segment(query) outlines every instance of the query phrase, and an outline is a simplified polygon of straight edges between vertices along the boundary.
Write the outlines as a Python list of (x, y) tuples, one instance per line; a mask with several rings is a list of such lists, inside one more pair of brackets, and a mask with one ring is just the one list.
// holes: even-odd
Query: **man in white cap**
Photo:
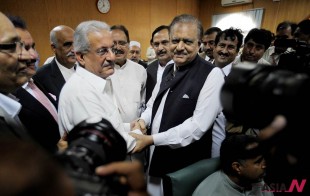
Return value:
[(147, 67), (147, 63), (142, 60), (141, 59), (141, 44), (139, 42), (135, 41), (130, 41), (129, 48), (128, 58), (133, 61), (137, 63), (138, 63), (146, 68)]

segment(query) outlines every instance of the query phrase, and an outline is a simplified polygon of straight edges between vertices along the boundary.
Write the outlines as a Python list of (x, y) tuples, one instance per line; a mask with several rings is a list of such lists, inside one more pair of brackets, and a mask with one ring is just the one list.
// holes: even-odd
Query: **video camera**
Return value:
[(114, 128), (110, 122), (102, 118), (100, 122), (91, 123), (84, 121), (75, 126), (73, 130), (69, 132), (67, 142), (68, 140), (68, 148), (63, 152), (59, 153), (56, 157), (60, 162), (72, 180), (77, 196), (118, 196), (127, 195), (128, 190), (126, 186), (120, 184), (119, 179), (117, 175), (101, 177), (95, 174), (96, 167), (112, 162), (125, 160), (127, 152), (126, 142), (123, 138)]
[(233, 67), (230, 73), (227, 77), (221, 93), (221, 101), (224, 109), (223, 111), (227, 119), (233, 122), (235, 121), (243, 124), (249, 127), (261, 129), (270, 124), (276, 115), (281, 114), (287, 118), (289, 125), (292, 124), (298, 127), (302, 111), (310, 111), (310, 101), (310, 75), (307, 73), (297, 73), (293, 71), (285, 69), (281, 69), (277, 66), (261, 65), (246, 63), (235, 67)]
[(280, 54), (286, 51), (288, 49), (286, 48), (291, 48), (299, 55), (305, 55), (310, 53), (310, 45), (308, 44), (304, 41), (302, 41), (294, 39), (279, 38), (274, 41), (274, 44), (276, 52)]

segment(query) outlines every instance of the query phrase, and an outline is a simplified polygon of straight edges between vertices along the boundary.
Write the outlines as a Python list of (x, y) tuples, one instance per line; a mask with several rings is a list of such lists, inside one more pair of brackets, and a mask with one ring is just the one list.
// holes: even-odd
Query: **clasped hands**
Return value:
[(147, 147), (153, 144), (153, 138), (151, 135), (147, 135), (146, 132), (147, 130), (145, 122), (143, 119), (138, 119), (132, 122), (131, 123), (131, 130), (134, 130), (139, 129), (143, 134), (144, 135), (133, 133), (135, 132), (130, 132), (129, 135), (130, 135), (136, 139), (136, 145), (132, 152), (133, 153), (141, 152), (143, 150)]

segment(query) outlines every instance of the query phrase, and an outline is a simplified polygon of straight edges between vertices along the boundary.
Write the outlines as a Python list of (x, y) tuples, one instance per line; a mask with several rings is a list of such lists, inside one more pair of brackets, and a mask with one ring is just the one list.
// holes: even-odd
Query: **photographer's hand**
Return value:
[(138, 161), (122, 161), (118, 162), (113, 162), (96, 168), (96, 174), (103, 176), (109, 175), (112, 174), (117, 174), (121, 175), (120, 179), (120, 183), (128, 186), (129, 190), (128, 195), (131, 196), (146, 196), (150, 195), (147, 192), (146, 187), (146, 183), (144, 175), (143, 168), (142, 164)]
[(58, 142), (57, 145), (59, 151), (65, 151), (63, 150), (67, 149), (68, 145), (67, 138), (67, 133), (65, 132), (64, 134)]
[(143, 150), (147, 147), (153, 144), (153, 137), (149, 135), (142, 135), (130, 132), (129, 135), (130, 135), (136, 139), (136, 145), (134, 149), (133, 149), (131, 153), (141, 152)]
[(271, 124), (260, 131), (259, 136), (259, 137), (261, 140), (265, 140), (269, 139), (284, 128), (286, 125), (286, 118), (284, 116), (280, 115), (276, 116)]

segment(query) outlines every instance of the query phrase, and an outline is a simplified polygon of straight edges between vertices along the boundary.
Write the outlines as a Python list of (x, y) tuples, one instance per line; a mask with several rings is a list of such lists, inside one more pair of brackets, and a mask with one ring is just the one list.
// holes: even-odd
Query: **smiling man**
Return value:
[(142, 135), (132, 134), (138, 141), (134, 152), (150, 147), (150, 163), (148, 171), (148, 189), (151, 195), (163, 195), (162, 188), (162, 178), (165, 174), (176, 171), (197, 161), (211, 156), (211, 139), (212, 125), (217, 115), (222, 109), (219, 98), (224, 79), (220, 70), (199, 56), (198, 52), (203, 32), (203, 28), (200, 21), (192, 15), (183, 14), (175, 17), (171, 23), (169, 32), (170, 40), (170, 50), (174, 63), (166, 66), (161, 83), (156, 84), (161, 86), (153, 88), (158, 90), (158, 93), (153, 93), (147, 105), (147, 109), (143, 112), (139, 121), (142, 128), (151, 125), (148, 135)]
[[(119, 133), (123, 136), (127, 143), (127, 149), (129, 153), (135, 147), (135, 139), (128, 134), (131, 130), (130, 123), (123, 123), (121, 116), (110, 95), (107, 91), (108, 86), (106, 78), (114, 74), (115, 49), (109, 26), (106, 23), (98, 21), (86, 21), (79, 24), (76, 29), (74, 36), (74, 49), (79, 65), (76, 70), (76, 71), (66, 83), (61, 91), (58, 110), (59, 114), (59, 128), (62, 135), (72, 130), (76, 125), (85, 120), (90, 122), (99, 121), (103, 118), (107, 119)], [(141, 133), (138, 129), (136, 133)]]
[(27, 28), (25, 21), (21, 18), (17, 16), (9, 16), (9, 18), (15, 27), (17, 32), (25, 46), (25, 49), (29, 52), (31, 59), (27, 64), (27, 71), (28, 81), (21, 87), (16, 90), (13, 94), (19, 99), (19, 103), (23, 106), (22, 107), (19, 114), (20, 119), (27, 129), (29, 134), (33, 137), (34, 140), (40, 144), (43, 148), (49, 152), (53, 153), (57, 151), (57, 144), (60, 138), (58, 127), (57, 120), (56, 100), (38, 83), (31, 78), (36, 72), (35, 63), (38, 57), (37, 53), (35, 49), (35, 42), (33, 38)]
[(13, 25), (10, 21), (4, 14), (0, 12), (0, 130), (0, 136), (8, 136), (16, 138), (20, 138), (24, 139), (29, 138), (23, 125), (20, 121), (18, 114), (21, 108), (21, 104), (17, 102), (13, 95), (11, 93), (28, 81), (26, 67), (31, 58), (29, 52), (25, 50), (25, 49)]

